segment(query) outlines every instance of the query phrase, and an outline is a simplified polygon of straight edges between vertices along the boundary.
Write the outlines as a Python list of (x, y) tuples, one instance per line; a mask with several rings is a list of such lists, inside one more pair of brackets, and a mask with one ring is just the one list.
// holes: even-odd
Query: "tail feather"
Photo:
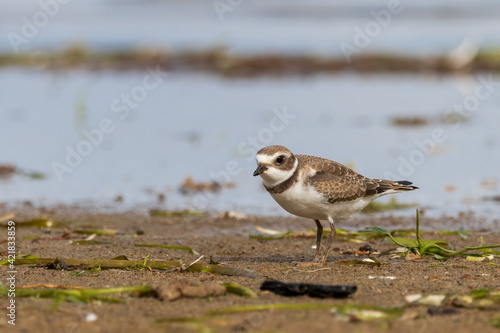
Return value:
[(413, 186), (411, 186), (413, 183), (409, 181), (404, 181), (404, 180), (402, 181), (396, 181), (394, 182), (402, 186), (403, 188), (401, 189), (406, 190), (414, 190), (419, 189), (419, 187)]
[(368, 196), (380, 194), (391, 191), (409, 191), (419, 189), (417, 186), (411, 186), (412, 182), (406, 181), (396, 181), (377, 179), (368, 179), (365, 183), (366, 187), (367, 187), (366, 191), (366, 195)]

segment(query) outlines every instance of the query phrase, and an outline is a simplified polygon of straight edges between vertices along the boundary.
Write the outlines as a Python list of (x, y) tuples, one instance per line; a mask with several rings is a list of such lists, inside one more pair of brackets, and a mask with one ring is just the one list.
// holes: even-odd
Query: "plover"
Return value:
[(361, 210), (376, 198), (384, 195), (418, 189), (408, 181), (396, 181), (366, 178), (347, 167), (339, 163), (319, 157), (304, 155), (295, 155), (285, 147), (277, 145), (261, 148), (256, 155), (258, 166), (253, 175), (262, 177), (264, 186), (278, 204), (289, 213), (302, 217), (313, 219), (317, 227), (317, 244), (314, 262), (318, 262), (320, 255), (320, 248), (323, 230), (320, 220), (328, 220), (331, 228), (325, 251), (320, 264), (325, 265), (336, 232), (334, 222), (340, 220), (345, 220)]

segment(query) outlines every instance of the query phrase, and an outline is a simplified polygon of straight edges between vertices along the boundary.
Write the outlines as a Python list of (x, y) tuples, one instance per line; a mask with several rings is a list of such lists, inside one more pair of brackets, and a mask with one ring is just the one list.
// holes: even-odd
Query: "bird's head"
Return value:
[(261, 176), (266, 187), (273, 187), (289, 179), (295, 172), (298, 166), (298, 161), (294, 155), (285, 147), (276, 145), (264, 147), (257, 153), (256, 158), (258, 166), (252, 175), (257, 176)]

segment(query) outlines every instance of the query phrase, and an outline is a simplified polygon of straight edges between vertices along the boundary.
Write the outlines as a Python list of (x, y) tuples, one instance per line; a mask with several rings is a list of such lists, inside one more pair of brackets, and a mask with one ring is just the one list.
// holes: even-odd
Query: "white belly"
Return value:
[(281, 207), (290, 213), (299, 216), (312, 219), (323, 220), (327, 220), (329, 216), (334, 220), (344, 220), (349, 218), (354, 214), (362, 209), (375, 198), (361, 198), (351, 202), (329, 203), (323, 195), (310, 186), (305, 186), (299, 181), (292, 187), (281, 193), (271, 193), (272, 196)]

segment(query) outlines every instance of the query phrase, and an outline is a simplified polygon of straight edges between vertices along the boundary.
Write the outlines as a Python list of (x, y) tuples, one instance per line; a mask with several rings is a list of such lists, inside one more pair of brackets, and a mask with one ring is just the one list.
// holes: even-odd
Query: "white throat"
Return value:
[[(277, 185), (289, 179), (293, 175), (296, 170), (298, 166), (298, 159), (295, 159), (294, 165), (291, 170), (283, 170), (279, 169), (272, 165), (270, 165), (266, 171), (260, 175), (262, 177), (264, 185), (269, 188)], [(257, 159), (259, 163), (273, 161), (275, 157), (270, 158), (267, 155), (266, 158), (259, 159), (258, 155)]]

